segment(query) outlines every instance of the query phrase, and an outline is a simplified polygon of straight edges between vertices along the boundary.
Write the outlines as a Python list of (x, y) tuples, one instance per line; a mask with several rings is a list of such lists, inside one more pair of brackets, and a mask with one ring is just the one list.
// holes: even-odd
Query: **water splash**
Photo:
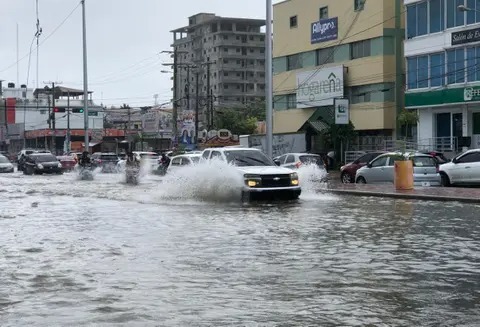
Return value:
[(314, 194), (326, 184), (327, 173), (325, 169), (321, 169), (315, 164), (308, 164), (306, 165), (302, 165), (297, 171), (299, 177), (299, 181), (302, 188), (302, 194)]
[(160, 188), (160, 197), (164, 199), (166, 198), (179, 199), (192, 199), (212, 202), (222, 202), (235, 201), (241, 199), (241, 192), (243, 184), (243, 179), (242, 174), (234, 166), (219, 160), (210, 160), (212, 161), (201, 162), (193, 166), (178, 168), (173, 171), (169, 171), (162, 181)]

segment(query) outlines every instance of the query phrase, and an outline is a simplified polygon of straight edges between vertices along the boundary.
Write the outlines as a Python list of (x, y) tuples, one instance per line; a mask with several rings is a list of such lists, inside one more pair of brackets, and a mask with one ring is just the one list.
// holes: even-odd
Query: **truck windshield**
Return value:
[(225, 151), (225, 155), (228, 162), (237, 166), (275, 166), (272, 160), (267, 157), (266, 155), (259, 151), (251, 150), (237, 150), (235, 151)]

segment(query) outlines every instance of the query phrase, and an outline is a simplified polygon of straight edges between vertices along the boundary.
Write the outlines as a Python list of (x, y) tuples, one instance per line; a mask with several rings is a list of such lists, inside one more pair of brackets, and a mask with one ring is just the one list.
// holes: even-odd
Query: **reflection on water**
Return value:
[[(477, 224), (479, 206), (372, 198), (329, 196), (306, 193), (298, 202), (263, 204), (198, 200), (191, 193), (187, 196), (165, 197), (169, 189), (175, 190), (173, 182), (150, 176), (144, 178), (137, 188), (121, 183), (121, 175), (98, 174), (92, 183), (78, 181), (67, 173), (63, 176), (0, 176), (0, 326), (86, 326), (113, 323), (130, 326), (451, 326), (473, 326), (479, 322), (479, 261), (480, 230)], [(228, 182), (228, 173), (223, 172), (222, 177)]]

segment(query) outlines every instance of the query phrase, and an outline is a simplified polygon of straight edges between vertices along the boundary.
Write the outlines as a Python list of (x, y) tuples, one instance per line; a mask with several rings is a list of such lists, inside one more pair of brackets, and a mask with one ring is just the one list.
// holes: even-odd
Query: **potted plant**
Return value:
[(408, 159), (406, 152), (407, 142), (403, 140), (398, 142), (401, 154), (394, 162), (394, 185), (397, 190), (409, 190), (413, 189), (414, 185), (413, 170), (413, 162)]

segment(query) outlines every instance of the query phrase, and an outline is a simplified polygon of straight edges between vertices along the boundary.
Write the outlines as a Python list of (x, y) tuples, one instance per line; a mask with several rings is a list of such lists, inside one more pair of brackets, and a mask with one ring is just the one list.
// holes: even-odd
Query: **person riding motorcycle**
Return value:
[(89, 152), (85, 151), (84, 151), (81, 156), (78, 163), (79, 165), (80, 166), (85, 168), (86, 166), (91, 165), (91, 160), (89, 156)]
[(140, 163), (136, 156), (131, 152), (129, 152), (128, 154), (127, 152), (126, 166), (130, 168), (138, 168), (140, 167)]
[(161, 163), (164, 168), (166, 168), (169, 166), (170, 162), (170, 159), (164, 152), (161, 157)]

